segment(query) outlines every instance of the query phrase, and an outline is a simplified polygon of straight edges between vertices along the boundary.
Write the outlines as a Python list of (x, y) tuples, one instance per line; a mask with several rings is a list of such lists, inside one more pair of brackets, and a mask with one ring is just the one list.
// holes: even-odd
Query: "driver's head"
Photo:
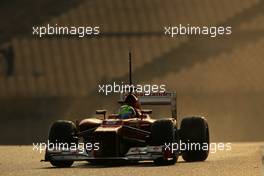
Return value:
[(119, 118), (123, 119), (127, 119), (132, 117), (136, 115), (136, 111), (135, 110), (132, 106), (126, 105), (122, 105), (120, 108), (118, 113), (119, 117)]
[(124, 104), (131, 106), (135, 108), (140, 109), (140, 104), (138, 98), (133, 94), (131, 93), (127, 95), (125, 99)]

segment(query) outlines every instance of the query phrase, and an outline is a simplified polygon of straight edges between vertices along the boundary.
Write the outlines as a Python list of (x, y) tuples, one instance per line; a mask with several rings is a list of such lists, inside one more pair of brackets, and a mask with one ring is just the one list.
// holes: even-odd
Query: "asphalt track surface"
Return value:
[(177, 164), (170, 166), (155, 166), (150, 162), (145, 162), (132, 165), (118, 165), (98, 166), (83, 162), (77, 162), (70, 168), (55, 168), (46, 162), (40, 162), (44, 154), (32, 150), (32, 146), (0, 146), (0, 176), (17, 175), (34, 176), (38, 175), (42, 176), (57, 176), (61, 175), (66, 176), (110, 176), (148, 176), (146, 175), (154, 176), (165, 175), (163, 176), (177, 175), (184, 176), (201, 175), (205, 176), (209, 175), (234, 176), (253, 176), (263, 175), (263, 162), (262, 164), (263, 147), (264, 143), (232, 143), (232, 151), (219, 151), (209, 156), (208, 160), (204, 162), (186, 163), (180, 158)]

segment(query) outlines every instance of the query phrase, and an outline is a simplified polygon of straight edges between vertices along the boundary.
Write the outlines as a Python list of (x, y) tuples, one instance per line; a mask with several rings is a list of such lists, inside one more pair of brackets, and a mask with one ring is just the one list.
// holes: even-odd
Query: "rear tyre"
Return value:
[[(177, 129), (171, 120), (167, 120), (163, 119), (165, 120), (160, 120), (156, 121), (152, 124), (151, 131), (151, 141), (152, 145), (160, 146), (160, 145), (164, 146), (165, 144), (174, 143), (176, 140), (177, 133)], [(163, 157), (155, 159), (154, 162), (155, 165), (171, 165), (176, 163), (178, 158), (178, 154), (175, 152), (170, 151), (166, 151), (164, 152), (168, 152), (169, 155), (171, 155), (170, 158), (167, 158)]]
[(203, 117), (187, 117), (189, 118), (184, 118), (181, 123), (180, 132), (180, 136), (181, 142), (186, 146), (190, 146), (188, 147), (184, 147), (187, 148), (183, 151), (182, 152), (181, 150), (183, 159), (187, 162), (203, 161), (206, 160), (209, 154), (209, 129), (208, 124), (205, 118)]
[[(73, 122), (64, 120), (59, 120), (52, 124), (52, 125), (49, 132), (49, 142), (54, 144), (55, 146), (56, 144), (58, 145), (62, 143), (66, 143), (70, 146), (73, 143), (78, 143), (78, 139), (76, 137), (77, 130), (76, 126)], [(62, 161), (50, 160), (51, 165), (55, 166), (56, 167), (70, 167), (73, 163), (73, 161), (66, 161), (68, 160)], [(46, 153), (46, 157), (48, 157), (47, 151)]]

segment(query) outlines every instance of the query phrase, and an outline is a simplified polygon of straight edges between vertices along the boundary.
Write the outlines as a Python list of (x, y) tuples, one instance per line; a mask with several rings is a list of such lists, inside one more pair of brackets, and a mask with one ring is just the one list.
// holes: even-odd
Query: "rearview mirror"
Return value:
[(104, 119), (105, 119), (105, 115), (107, 111), (108, 110), (96, 110), (96, 114), (103, 114), (104, 115)]
[(142, 109), (141, 113), (142, 112), (144, 114), (151, 114), (152, 113), (152, 109)]

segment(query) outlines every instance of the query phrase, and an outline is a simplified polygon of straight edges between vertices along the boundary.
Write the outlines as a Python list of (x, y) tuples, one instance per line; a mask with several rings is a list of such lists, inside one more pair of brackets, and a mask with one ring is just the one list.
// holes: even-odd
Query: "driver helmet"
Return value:
[(126, 105), (122, 105), (119, 109), (118, 116), (119, 114), (119, 118), (123, 119), (127, 119), (132, 117), (136, 115), (136, 111), (135, 110), (132, 106)]

